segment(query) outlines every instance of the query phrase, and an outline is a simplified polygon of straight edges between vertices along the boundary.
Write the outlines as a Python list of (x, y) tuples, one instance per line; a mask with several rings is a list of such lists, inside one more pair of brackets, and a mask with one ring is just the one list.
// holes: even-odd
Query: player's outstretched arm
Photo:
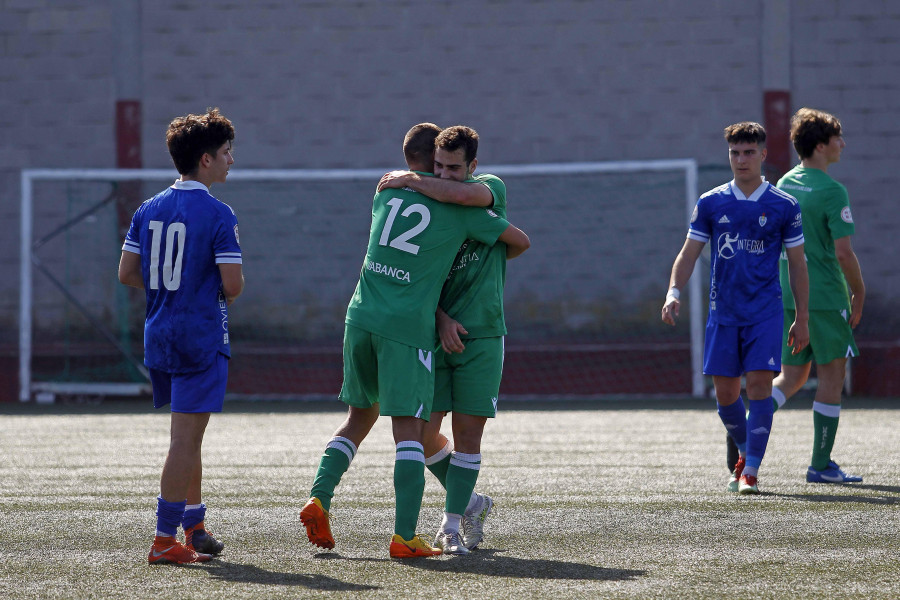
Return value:
[(503, 242), (507, 245), (507, 259), (511, 259), (520, 255), (530, 248), (530, 239), (523, 231), (510, 224), (497, 240)]
[(852, 329), (860, 323), (866, 291), (859, 263), (851, 244), (850, 235), (834, 240), (836, 257), (850, 289), (851, 297), (851, 312), (848, 321)]
[(794, 323), (790, 326), (787, 344), (792, 347), (792, 354), (797, 354), (809, 344), (809, 331), (808, 326), (809, 314), (808, 309), (809, 287), (808, 273), (804, 251), (804, 244), (786, 249), (788, 261), (788, 271), (791, 290), (794, 297), (796, 317)]
[(680, 293), (690, 278), (697, 260), (701, 253), (705, 244), (696, 240), (687, 239), (673, 264), (669, 287), (661, 314), (661, 318), (663, 322), (673, 326), (680, 312)]
[(218, 265), (222, 279), (223, 284), (223, 292), (229, 305), (241, 294), (244, 288), (244, 278), (242, 272), (242, 264), (222, 263)]
[(144, 289), (144, 284), (141, 269), (141, 259), (140, 255), (129, 251), (122, 251), (118, 272), (119, 281), (124, 284), (135, 288)]
[(384, 175), (378, 184), (377, 191), (381, 191), (386, 188), (399, 188), (408, 187), (438, 201), (466, 206), (488, 207), (493, 205), (494, 201), (493, 195), (487, 186), (478, 182), (462, 182), (454, 180), (423, 176), (411, 171), (392, 171)]

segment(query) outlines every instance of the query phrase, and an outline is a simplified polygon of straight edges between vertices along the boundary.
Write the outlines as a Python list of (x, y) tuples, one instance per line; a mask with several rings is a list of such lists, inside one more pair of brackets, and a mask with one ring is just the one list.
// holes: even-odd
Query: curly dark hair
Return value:
[(796, 151), (801, 159), (812, 157), (816, 146), (820, 143), (828, 144), (832, 137), (842, 135), (842, 128), (839, 119), (830, 113), (805, 107), (798, 110), (791, 118), (791, 140)]
[(215, 156), (219, 148), (225, 143), (234, 140), (234, 128), (230, 120), (223, 116), (217, 108), (208, 108), (206, 114), (202, 115), (190, 114), (176, 118), (169, 124), (166, 134), (166, 143), (175, 166), (179, 173), (183, 175), (190, 175), (195, 173), (199, 167), (200, 160), (205, 153)]
[(454, 152), (460, 148), (464, 148), (464, 159), (467, 164), (472, 162), (477, 156), (479, 136), (475, 130), (469, 127), (461, 125), (449, 127), (443, 130), (435, 141), (436, 147), (440, 148), (449, 152)]

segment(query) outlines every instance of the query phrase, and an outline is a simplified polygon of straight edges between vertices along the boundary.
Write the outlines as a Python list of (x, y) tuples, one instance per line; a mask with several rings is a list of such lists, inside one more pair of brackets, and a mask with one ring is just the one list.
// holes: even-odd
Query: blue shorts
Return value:
[(731, 377), (739, 377), (748, 371), (781, 371), (781, 351), (783, 320), (783, 312), (779, 313), (768, 319), (751, 325), (741, 326), (729, 326), (708, 322), (705, 336), (703, 373), (707, 375)]
[(185, 373), (170, 373), (151, 368), (150, 373), (153, 392), (154, 408), (160, 408), (171, 403), (171, 412), (190, 413), (222, 412), (228, 376), (228, 357), (221, 353), (217, 353), (213, 364), (205, 371)]

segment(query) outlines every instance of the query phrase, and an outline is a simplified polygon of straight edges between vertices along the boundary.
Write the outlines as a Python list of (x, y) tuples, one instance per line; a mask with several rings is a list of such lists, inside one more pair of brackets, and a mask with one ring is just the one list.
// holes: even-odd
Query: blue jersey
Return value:
[(178, 181), (171, 187), (143, 203), (135, 212), (122, 250), (139, 254), (147, 305), (144, 336), (145, 364), (149, 367), (171, 373), (183, 373), (205, 370), (211, 366), (218, 352), (230, 357), (226, 300), (222, 292), (222, 279), (217, 265), (225, 263), (242, 264), (237, 221), (232, 208), (212, 197), (207, 187), (197, 181)]
[(804, 244), (800, 206), (792, 196), (765, 182), (747, 198), (732, 181), (707, 192), (701, 196), (693, 212), (687, 238), (710, 244), (711, 267), (710, 272), (709, 322), (732, 326), (745, 326), (763, 321), (782, 311), (781, 291), (778, 264), (782, 246), (789, 248)]

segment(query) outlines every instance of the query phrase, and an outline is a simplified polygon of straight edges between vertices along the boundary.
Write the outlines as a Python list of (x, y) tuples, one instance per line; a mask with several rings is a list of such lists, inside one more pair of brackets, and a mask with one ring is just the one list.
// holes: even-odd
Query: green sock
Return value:
[(398, 443), (394, 471), (394, 484), (396, 500), (395, 511), (395, 524), (394, 533), (400, 535), (405, 540), (411, 540), (415, 535), (425, 486), (424, 465), (424, 450), (422, 444), (412, 441), (403, 441)]
[(437, 478), (442, 487), (447, 488), (447, 474), (451, 459), (451, 444), (448, 442), (443, 449), (434, 455), (426, 459), (426, 466), (431, 473)]
[(477, 481), (480, 470), (481, 454), (465, 454), (454, 451), (447, 472), (447, 494), (445, 504), (445, 512), (463, 515), (468, 504)]
[(319, 499), (324, 510), (329, 511), (334, 492), (343, 475), (348, 469), (357, 450), (355, 444), (347, 438), (339, 437), (334, 437), (327, 445), (324, 453), (321, 458), (311, 492), (311, 496)]
[(831, 452), (834, 444), (839, 421), (840, 405), (813, 402), (814, 440), (811, 467), (816, 470), (824, 470), (831, 460)]
[(786, 403), (786, 397), (783, 391), (778, 388), (773, 386), (772, 392), (773, 406), (775, 412), (782, 406)]

